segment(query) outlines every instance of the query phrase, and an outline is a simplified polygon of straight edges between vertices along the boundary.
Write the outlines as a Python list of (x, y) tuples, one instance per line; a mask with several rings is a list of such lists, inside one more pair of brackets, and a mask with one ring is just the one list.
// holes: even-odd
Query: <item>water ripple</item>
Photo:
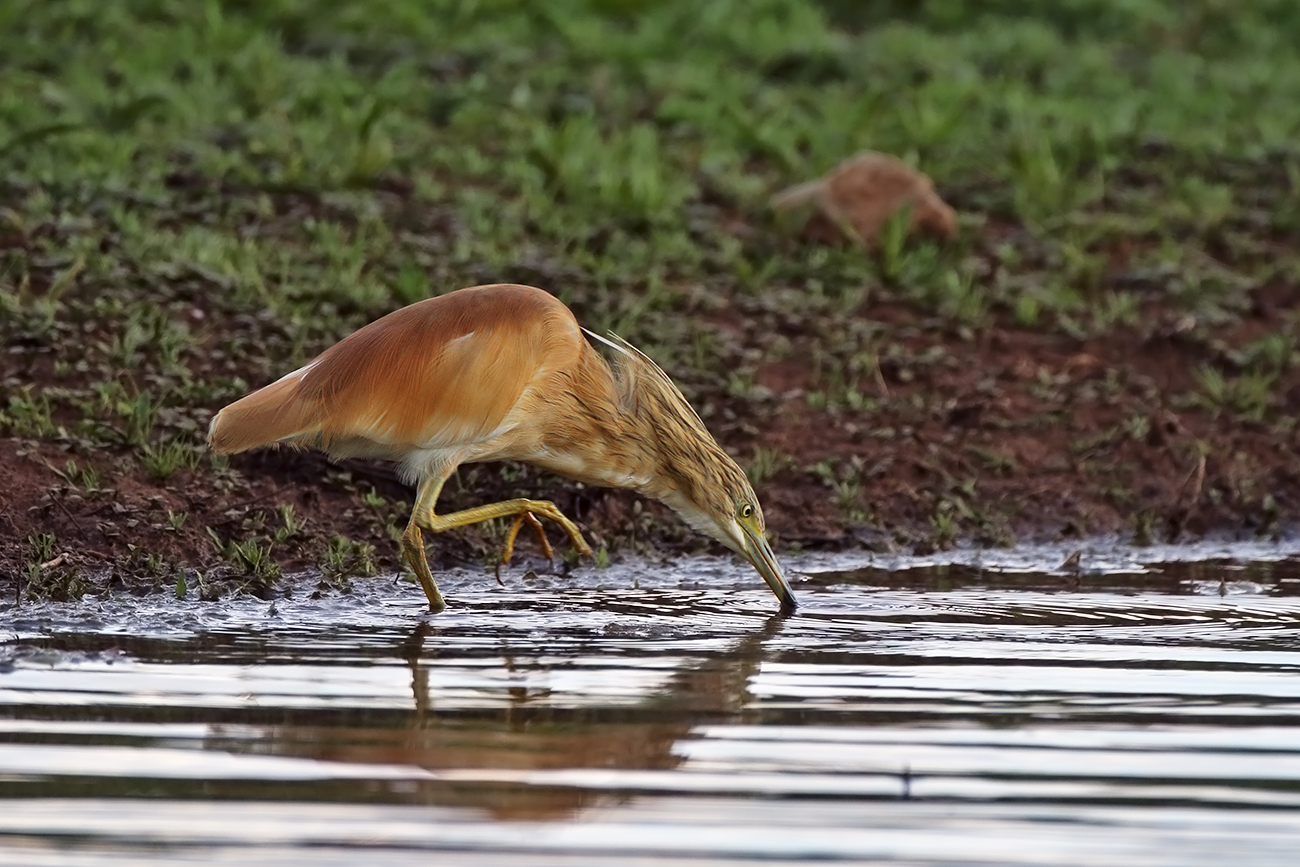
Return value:
[(8, 864), (267, 864), (293, 860), (354, 865), (362, 848), (387, 864), (733, 864), (787, 862), (1056, 865), (1221, 865), (1249, 850), (1252, 864), (1291, 864), (1300, 839), (1300, 598), (1278, 589), (1294, 577), (1293, 562), (1197, 564), (1194, 574), (1112, 552), (1091, 557), (1092, 582), (1051, 569), (1031, 573), (1021, 560), (914, 564), (893, 572), (841, 562), (800, 582), (800, 611), (779, 617), (765, 588), (725, 561), (703, 561), (695, 573), (639, 567), (493, 583), (467, 571), (444, 581), (454, 607), (434, 618), (424, 613), (416, 589), (388, 578), (357, 582), (349, 594), (313, 600), (303, 587), (274, 603), (244, 597), (218, 602), (122, 597), (9, 608), (0, 619), (0, 786), (0, 857)]

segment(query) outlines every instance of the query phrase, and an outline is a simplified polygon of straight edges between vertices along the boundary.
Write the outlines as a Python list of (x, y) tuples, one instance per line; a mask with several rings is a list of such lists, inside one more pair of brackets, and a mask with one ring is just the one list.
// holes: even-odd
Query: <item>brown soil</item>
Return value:
[[(962, 539), (1005, 545), (1018, 539), (1119, 532), (1142, 538), (1179, 539), (1213, 530), (1255, 534), (1283, 531), (1300, 515), (1300, 435), (1174, 398), (1197, 391), (1193, 370), (1220, 353), (1214, 346), (1182, 339), (1177, 323), (1116, 332), (1105, 339), (1083, 341), (1001, 325), (974, 336), (937, 331), (904, 305), (884, 305), (859, 312), (896, 330), (896, 340), (914, 354), (940, 350), (944, 363), (901, 369), (884, 358), (863, 389), (878, 405), (860, 410), (810, 410), (804, 393), (816, 384), (808, 336), (794, 340), (794, 353), (760, 367), (757, 384), (775, 395), (761, 414), (752, 402), (708, 394), (710, 427), (744, 461), (759, 447), (784, 456), (785, 464), (758, 486), (770, 526), (780, 545), (824, 548), (909, 546), (925, 549)], [(90, 581), (123, 582), (133, 589), (164, 589), (174, 583), (177, 565), (211, 570), (219, 561), (208, 527), (227, 539), (280, 527), (278, 508), (292, 506), (300, 527), (272, 550), (275, 561), (287, 571), (321, 562), (319, 548), (335, 534), (372, 543), (380, 569), (398, 568), (397, 550), (385, 529), (404, 524), (411, 493), (385, 464), (359, 461), (333, 465), (314, 453), (283, 451), (238, 455), (227, 472), (203, 466), (155, 483), (137, 468), (123, 475), (124, 452), (76, 456), (102, 473), (97, 492), (60, 478), (71, 445), (0, 438), (0, 573), (16, 586), (32, 575), (32, 534), (52, 533), (59, 544), (42, 575), (77, 573)], [(659, 507), (625, 492), (588, 489), (523, 467), (507, 478), (491, 468), (464, 468), (445, 496), (447, 509), (519, 494), (550, 497), (613, 552), (676, 554), (710, 547)], [(1300, 293), (1294, 287), (1261, 291), (1250, 315), (1221, 338), (1230, 345), (1277, 327), (1284, 312), (1300, 303)], [(439, 536), (430, 547), (433, 561), (445, 564), (484, 559), (494, 546), (481, 529)], [(1275, 390), (1274, 419), (1300, 414), (1300, 373), (1289, 371)], [(806, 469), (824, 459), (831, 474), (850, 473), (862, 490), (836, 493), (833, 484)], [(537, 564), (535, 542), (523, 533), (516, 567)], [(744, 311), (732, 310), (720, 316), (722, 329), (744, 325)], [(181, 527), (168, 527), (168, 513), (188, 515)], [(1162, 323), (1160, 311), (1145, 311), (1145, 322)]]

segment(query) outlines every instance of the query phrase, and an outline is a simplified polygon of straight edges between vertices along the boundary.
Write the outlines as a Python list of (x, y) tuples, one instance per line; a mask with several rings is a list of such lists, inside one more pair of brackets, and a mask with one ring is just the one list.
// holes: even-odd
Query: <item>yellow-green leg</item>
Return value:
[(421, 531), (440, 532), (500, 517), (515, 516), (503, 553), (503, 562), (508, 562), (516, 535), (523, 521), (528, 521), (538, 533), (548, 557), (552, 552), (536, 516), (546, 517), (560, 524), (580, 552), (589, 556), (593, 553), (578, 527), (552, 502), (522, 498), (474, 507), (444, 516), (437, 515), (433, 509), (446, 477), (427, 477), (421, 480), (410, 520), (402, 539), (404, 554), (426, 594), (432, 612), (443, 611), (446, 606), (429, 569)]

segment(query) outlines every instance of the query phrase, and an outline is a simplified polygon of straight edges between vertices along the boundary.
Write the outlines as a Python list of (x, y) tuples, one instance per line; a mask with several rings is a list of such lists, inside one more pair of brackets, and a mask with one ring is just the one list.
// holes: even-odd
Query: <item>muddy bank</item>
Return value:
[[(1300, 469), (1295, 431), (1174, 398), (1192, 385), (1192, 370), (1209, 351), (1204, 345), (1138, 332), (1092, 342), (999, 327), (977, 336), (920, 331), (915, 310), (883, 307), (869, 313), (909, 341), (910, 357), (933, 356), (930, 365), (880, 363), (867, 408), (808, 408), (808, 395), (820, 375), (797, 354), (758, 367), (754, 394), (736, 399), (698, 382), (687, 385), (714, 432), (751, 472), (781, 551), (935, 551), (961, 542), (990, 547), (1111, 533), (1139, 544), (1191, 540), (1210, 532), (1264, 540), (1291, 531), (1300, 517)], [(0, 438), (0, 573), (4, 595), (71, 597), (104, 584), (137, 591), (171, 591), (179, 579), (215, 597), (233, 588), (271, 594), (281, 572), (319, 567), (330, 580), (402, 568), (395, 539), (406, 522), (412, 493), (383, 462), (329, 462), (313, 452), (267, 451), (214, 461), (207, 456), (160, 479), (129, 445), (91, 447), (66, 431), (43, 438)], [(624, 492), (588, 488), (521, 466), (464, 467), (445, 492), (443, 506), (452, 509), (518, 496), (551, 498), (583, 525), (603, 559), (634, 555), (664, 558), (717, 550), (660, 506)], [(436, 536), (430, 546), (430, 559), (444, 567), (493, 562), (503, 527), (488, 525)], [(511, 569), (547, 568), (532, 538), (524, 534)], [(1283, 394), (1278, 416), (1300, 410), (1299, 380)], [(720, 333), (743, 332), (753, 324), (739, 319), (718, 323)], [(60, 386), (53, 372), (32, 377), (44, 389)], [(558, 552), (572, 558), (553, 530)]]

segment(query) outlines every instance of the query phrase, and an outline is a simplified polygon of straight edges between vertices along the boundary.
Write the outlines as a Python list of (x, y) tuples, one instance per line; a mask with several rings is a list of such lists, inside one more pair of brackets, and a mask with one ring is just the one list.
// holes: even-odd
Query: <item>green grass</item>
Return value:
[[(18, 350), (0, 371), (0, 434), (58, 443), (78, 457), (111, 454), (120, 472), (141, 472), (163, 483), (197, 470), (214, 491), (239, 487), (239, 478), (200, 449), (210, 412), (388, 310), (466, 284), (510, 280), (541, 284), (572, 304), (591, 329), (615, 328), (663, 362), (711, 420), (731, 400), (764, 417), (773, 398), (754, 383), (763, 362), (797, 353), (815, 355), (814, 411), (868, 414), (894, 401), (877, 386), (947, 363), (848, 313), (896, 302), (915, 312), (918, 327), (971, 340), (998, 324), (1083, 339), (1188, 321), (1181, 337), (1211, 347), (1182, 404), (1278, 424), (1276, 386), (1297, 361), (1296, 341), (1268, 333), (1248, 346), (1214, 342), (1247, 315), (1253, 289), (1300, 280), (1300, 160), (1300, 6), (1279, 0), (1242, 5), (1213, 0), (858, 2), (431, 2), (11, 0), (0, 12), (0, 342)], [(878, 254), (808, 243), (764, 208), (767, 196), (866, 147), (895, 153), (923, 168), (964, 216), (961, 237), (947, 245), (890, 238)], [(275, 573), (264, 547), (219, 537), (221, 556), (256, 576)], [(845, 513), (861, 513), (859, 481), (828, 481)], [(712, 314), (756, 322), (741, 339), (717, 331)], [(338, 571), (370, 557), (338, 542), (328, 554)], [(751, 472), (765, 480), (780, 469), (773, 452), (755, 451)], [(957, 510), (937, 516), (946, 542)]]
[[(948, 318), (979, 320), (981, 309), (962, 298), (977, 284), (989, 303), (1013, 303), (1029, 292), (1049, 311), (1069, 315), (1087, 306), (1095, 250), (1117, 236), (1150, 237), (1152, 260), (1171, 263), (1212, 285), (1163, 287), (1200, 308), (1235, 288), (1228, 278), (1259, 279), (1283, 266), (1260, 249), (1229, 276), (1188, 260), (1208, 235), (1231, 235), (1255, 221), (1295, 223), (1294, 171), (1279, 163), (1300, 130), (1300, 61), (1290, 49), (1300, 18), (1286, 3), (1260, 3), (1239, 14), (1223, 4), (1127, 3), (1062, 3), (1045, 13), (1026, 3), (982, 3), (980, 14), (963, 14), (963, 4), (925, 3), (856, 32), (836, 29), (836, 4), (744, 3), (567, 3), (523, 13), (514, 4), (84, 2), (10, 4), (4, 28), (7, 85), (0, 99), (0, 143), (20, 205), (4, 214), (11, 230), (47, 234), (49, 254), (12, 276), (8, 303), (38, 332), (52, 327), (69, 292), (134, 280), (228, 294), (231, 307), (268, 312), (304, 334), (286, 350), (296, 357), (382, 308), (510, 272), (558, 287), (594, 306), (595, 318), (633, 330), (681, 301), (682, 281), (706, 279), (734, 291), (742, 274), (764, 273), (751, 292), (781, 285), (818, 294), (857, 293), (870, 278), (857, 255), (743, 244), (717, 225), (717, 203), (754, 214), (772, 188), (825, 168), (852, 151), (868, 146), (913, 158), (970, 209), (1030, 226), (1032, 236), (1008, 249), (1022, 267), (983, 280), (969, 249), (890, 256), (883, 272)], [(146, 340), (178, 379), (195, 324), (132, 307), (94, 311), (120, 320), (104, 346), (108, 360), (124, 368)], [(1071, 279), (1026, 287), (1026, 259)], [(397, 179), (410, 192), (399, 201), (381, 189)], [(299, 190), (325, 199), (320, 204), (293, 200)], [(656, 295), (639, 306), (626, 293)]]

